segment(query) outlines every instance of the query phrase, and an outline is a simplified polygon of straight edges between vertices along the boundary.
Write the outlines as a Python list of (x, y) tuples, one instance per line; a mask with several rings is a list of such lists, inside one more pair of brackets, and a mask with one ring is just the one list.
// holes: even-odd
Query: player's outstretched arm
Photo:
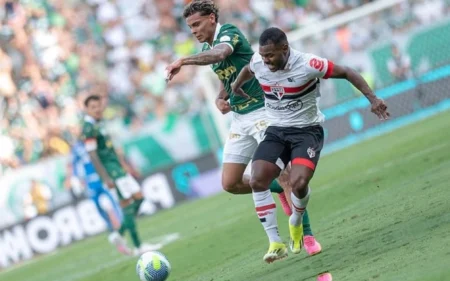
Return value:
[(387, 106), (383, 100), (377, 97), (362, 76), (357, 72), (351, 68), (346, 66), (334, 65), (331, 75), (328, 77), (331, 78), (346, 79), (361, 92), (364, 94), (371, 104), (371, 111), (378, 116), (380, 120), (385, 120), (389, 118), (390, 114), (387, 110)]
[(241, 71), (235, 81), (231, 85), (233, 93), (240, 96), (247, 98), (249, 98), (249, 96), (241, 89), (244, 84), (255, 76), (253, 72), (250, 70), (250, 66), (246, 65)]
[(209, 50), (193, 55), (183, 58), (179, 59), (167, 66), (166, 70), (167, 72), (167, 77), (166, 79), (170, 81), (180, 70), (182, 66), (187, 65), (208, 65), (220, 62), (224, 60), (233, 53), (233, 49), (227, 44), (220, 44)]

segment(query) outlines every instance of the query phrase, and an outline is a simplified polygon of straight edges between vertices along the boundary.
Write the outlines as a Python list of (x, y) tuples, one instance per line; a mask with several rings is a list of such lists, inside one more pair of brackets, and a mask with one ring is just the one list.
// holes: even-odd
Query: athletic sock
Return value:
[(131, 204), (124, 208), (123, 209), (123, 221), (121, 229), (120, 228), (119, 233), (124, 232), (127, 230), (131, 233), (130, 234), (133, 244), (136, 248), (140, 248), (141, 242), (138, 235), (137, 230), (135, 219), (135, 208), (134, 204)]
[(269, 186), (270, 192), (277, 193), (279, 194), (285, 191), (283, 189), (280, 185), (277, 181), (278, 180), (274, 180), (274, 182), (273, 180)]
[(277, 221), (276, 205), (271, 193), (270, 190), (268, 190), (261, 192), (252, 192), (256, 211), (259, 218), (270, 241), (271, 242), (283, 242), (279, 235)]
[(308, 187), (307, 186), (308, 190), (307, 195), (303, 198), (300, 199), (296, 197), (294, 193), (292, 192), (291, 191), (292, 208), (292, 212), (293, 212), (290, 218), (290, 224), (296, 226), (298, 226), (302, 224), (303, 214), (305, 213), (306, 207), (308, 203), (310, 195), (310, 188)]
[(313, 236), (312, 230), (311, 228), (310, 221), (309, 217), (308, 212), (306, 209), (303, 215), (303, 222), (302, 220), (303, 228), (303, 234), (306, 236)]

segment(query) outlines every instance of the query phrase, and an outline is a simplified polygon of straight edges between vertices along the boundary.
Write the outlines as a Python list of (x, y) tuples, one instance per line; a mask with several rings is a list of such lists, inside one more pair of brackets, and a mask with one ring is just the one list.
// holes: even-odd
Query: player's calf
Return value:
[(139, 211), (140, 207), (144, 200), (144, 199), (143, 195), (141, 191), (138, 192), (133, 194), (132, 197), (134, 201), (133, 203), (134, 207), (134, 211), (135, 215), (137, 215)]
[(132, 202), (133, 202), (131, 198), (127, 199), (121, 199), (119, 202), (121, 208), (123, 209), (132, 204)]
[(290, 237), (291, 239), (290, 244), (290, 248), (292, 252), (296, 254), (300, 252), (302, 248), (303, 240), (303, 229), (302, 224), (303, 216), (306, 210), (307, 205), (309, 200), (309, 182), (312, 177), (314, 171), (308, 167), (303, 165), (296, 165), (296, 162), (294, 158), (293, 165), (291, 171), (290, 177), (290, 181), (292, 188), (291, 198), (292, 202), (292, 215), (290, 216), (289, 223)]

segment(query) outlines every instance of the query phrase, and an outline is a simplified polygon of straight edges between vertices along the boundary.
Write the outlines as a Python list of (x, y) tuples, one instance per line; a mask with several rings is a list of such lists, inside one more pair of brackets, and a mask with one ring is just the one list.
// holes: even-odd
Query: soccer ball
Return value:
[(139, 277), (141, 281), (165, 281), (168, 277), (171, 270), (170, 264), (166, 257), (161, 253), (157, 251), (150, 251), (141, 255), (137, 263), (136, 268), (136, 272)]

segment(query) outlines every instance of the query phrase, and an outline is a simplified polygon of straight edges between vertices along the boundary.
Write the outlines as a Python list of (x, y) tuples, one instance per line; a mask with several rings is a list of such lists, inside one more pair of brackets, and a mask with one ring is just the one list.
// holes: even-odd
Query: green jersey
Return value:
[(204, 44), (202, 51), (206, 51), (211, 49), (220, 44), (227, 44), (232, 48), (233, 52), (224, 60), (218, 63), (210, 65), (211, 67), (223, 84), (226, 91), (230, 97), (230, 104), (233, 111), (240, 114), (245, 114), (264, 107), (264, 93), (255, 77), (243, 85), (242, 90), (252, 98), (248, 99), (235, 95), (231, 90), (231, 85), (235, 80), (240, 72), (250, 61), (254, 53), (250, 44), (238, 28), (230, 24), (225, 24), (223, 25), (217, 24), (215, 37), (211, 47), (208, 43)]
[(101, 123), (97, 122), (90, 116), (86, 116), (83, 123), (82, 130), (82, 139), (88, 152), (96, 150), (98, 156), (101, 162), (109, 176), (114, 180), (115, 180), (126, 175), (126, 172), (122, 166), (116, 152), (115, 151), (111, 140)]

